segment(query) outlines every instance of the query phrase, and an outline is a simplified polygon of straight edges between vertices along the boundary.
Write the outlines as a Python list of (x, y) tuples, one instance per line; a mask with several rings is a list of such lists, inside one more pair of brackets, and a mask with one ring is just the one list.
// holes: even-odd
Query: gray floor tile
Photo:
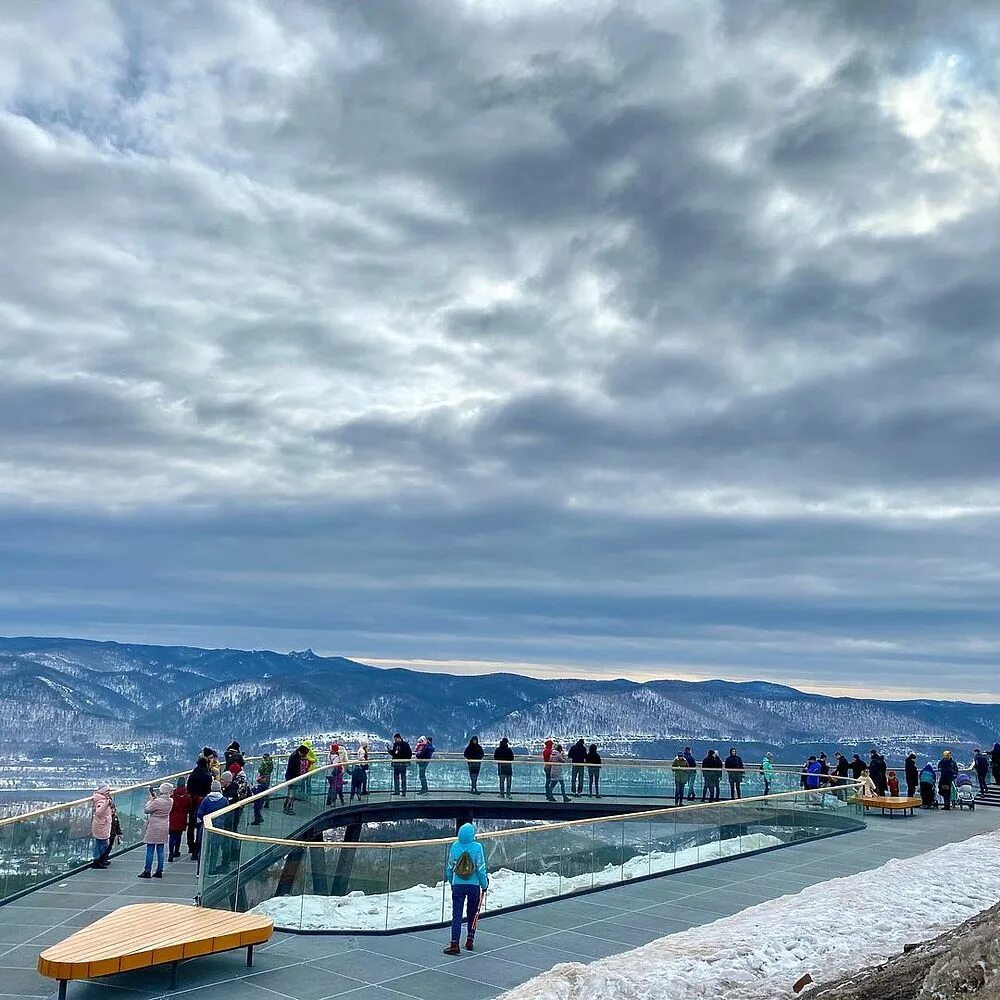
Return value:
[(651, 931), (616, 923), (612, 921), (607, 921), (595, 926), (588, 932), (599, 933), (607, 940), (627, 944), (633, 947), (641, 946), (666, 935), (672, 931), (663, 932)]
[(363, 950), (354, 950), (328, 958), (311, 962), (312, 966), (352, 978), (360, 982), (372, 984), (379, 983), (421, 970), (424, 966), (405, 961), (398, 958)]
[(398, 935), (387, 937), (373, 937), (364, 939), (363, 945), (366, 951), (410, 962), (428, 968), (433, 968), (447, 959), (441, 952), (447, 941), (442, 939), (448, 936), (446, 930), (437, 941), (430, 938), (420, 938), (410, 935)]
[(487, 1000), (504, 992), (503, 988), (492, 986), (435, 969), (418, 972), (384, 984), (387, 988), (400, 991), (420, 1000)]
[(296, 1000), (317, 1000), (347, 992), (365, 984), (357, 980), (309, 965), (299, 965), (290, 970), (280, 970), (257, 973), (245, 978), (249, 983), (279, 992)]
[(536, 969), (499, 958), (495, 955), (478, 955), (467, 959), (457, 960), (446, 968), (450, 974), (503, 989), (510, 989), (537, 975)]
[(273, 953), (291, 960), (300, 960), (305, 961), (325, 958), (341, 954), (361, 947), (366, 938), (353, 936), (317, 935), (293, 935), (276, 933), (271, 942), (255, 950), (255, 954), (262, 953)]
[(480, 934), (483, 929), (494, 929), (499, 934), (514, 940), (530, 940), (553, 930), (536, 923), (523, 920), (522, 916), (531, 911), (517, 911), (523, 915), (521, 916), (505, 915), (488, 920), (480, 921)]
[[(155, 1000), (172, 1000), (176, 998), (186, 1000), (280, 1000), (278, 994), (269, 990), (259, 988), (245, 980), (235, 980), (228, 982), (210, 985), (188, 991), (184, 990), (183, 986), (176, 992), (171, 992), (156, 995)], [(108, 996), (104, 1000), (115, 1000), (115, 997)], [(75, 1000), (71, 995), (70, 1000)]]
[(578, 961), (577, 954), (555, 947), (551, 947), (539, 942), (523, 942), (506, 949), (502, 949), (491, 954), (498, 958), (541, 970), (546, 970), (557, 964)]
[[(408, 998), (408, 995), (379, 986), (367, 986), (343, 995), (343, 1000), (401, 1000), (401, 998)], [(273, 994), (271, 999), (274, 1000)]]
[(54, 997), (56, 993), (56, 987), (54, 981), (42, 977), (32, 970), (19, 969), (4, 967), (0, 962), (0, 980), (2, 991), (10, 995), (28, 997)]
[[(588, 962), (615, 954), (619, 954), (630, 949), (632, 945), (609, 941), (603, 936), (601, 923), (591, 927), (584, 927), (577, 931), (568, 931), (553, 937), (551, 941), (567, 954), (576, 954), (580, 962)], [(511, 960), (516, 960), (516, 954), (512, 951)]]

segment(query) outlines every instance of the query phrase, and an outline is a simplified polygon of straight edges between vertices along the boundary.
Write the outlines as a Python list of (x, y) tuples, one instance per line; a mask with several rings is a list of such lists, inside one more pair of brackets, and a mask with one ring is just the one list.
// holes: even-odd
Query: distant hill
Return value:
[(488, 744), (506, 733), (520, 746), (534, 746), (549, 735), (596, 738), (609, 752), (653, 756), (673, 754), (678, 740), (783, 747), (803, 745), (877, 745), (891, 751), (948, 745), (991, 744), (1000, 737), (1000, 706), (928, 700), (892, 701), (820, 696), (765, 682), (609, 681), (543, 680), (511, 674), (466, 676), (377, 668), (340, 657), (319, 657), (311, 651), (290, 653), (126, 644), (57, 638), (0, 638), (0, 739), (6, 751), (42, 746), (74, 752), (94, 748), (147, 746), (163, 753), (174, 747), (180, 756), (205, 742), (223, 745), (234, 737), (254, 746), (267, 742), (282, 746), (305, 735), (387, 736), (398, 729), (409, 735), (432, 732), (440, 748), (460, 748), (473, 732)]

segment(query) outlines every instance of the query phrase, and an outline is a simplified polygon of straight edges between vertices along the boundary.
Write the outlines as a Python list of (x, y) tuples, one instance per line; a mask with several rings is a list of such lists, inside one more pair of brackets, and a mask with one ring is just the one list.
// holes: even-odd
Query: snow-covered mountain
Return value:
[(474, 732), (487, 744), (505, 733), (522, 746), (533, 746), (550, 735), (596, 738), (617, 752), (661, 755), (679, 739), (773, 745), (874, 743), (891, 749), (908, 746), (991, 744), (1000, 737), (1000, 706), (927, 700), (897, 701), (824, 697), (769, 683), (657, 681), (642, 684), (629, 681), (540, 680), (506, 673), (473, 677), (376, 668), (346, 659), (312, 654), (134, 645), (69, 639), (0, 638), (0, 740), (6, 749), (57, 745), (71, 751), (131, 743), (184, 754), (193, 746), (239, 738), (253, 746), (269, 740), (282, 746), (306, 734), (432, 732), (440, 748), (458, 748)]

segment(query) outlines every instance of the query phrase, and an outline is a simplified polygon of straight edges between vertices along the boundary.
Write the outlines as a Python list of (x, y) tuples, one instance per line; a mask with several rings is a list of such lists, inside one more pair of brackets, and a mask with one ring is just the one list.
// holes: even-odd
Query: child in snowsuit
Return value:
[(899, 797), (900, 788), (898, 779), (894, 770), (890, 770), (888, 773), (888, 787), (889, 795), (893, 797)]

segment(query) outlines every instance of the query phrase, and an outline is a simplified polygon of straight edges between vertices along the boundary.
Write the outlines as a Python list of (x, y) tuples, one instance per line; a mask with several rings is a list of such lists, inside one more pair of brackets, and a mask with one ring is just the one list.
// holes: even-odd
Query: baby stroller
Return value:
[(952, 787), (952, 802), (956, 804), (961, 808), (969, 808), (970, 812), (975, 810), (975, 793), (971, 778), (968, 774), (963, 773), (959, 775)]

